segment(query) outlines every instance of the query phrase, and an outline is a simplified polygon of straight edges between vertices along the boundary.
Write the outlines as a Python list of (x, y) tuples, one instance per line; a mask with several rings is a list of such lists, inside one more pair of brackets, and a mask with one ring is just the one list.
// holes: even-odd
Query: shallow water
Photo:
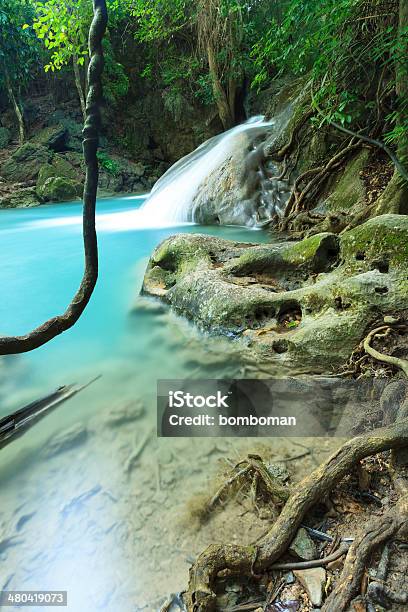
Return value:
[[(162, 597), (185, 586), (189, 562), (211, 536), (180, 524), (186, 504), (196, 492), (202, 491), (221, 458), (237, 454), (248, 442), (244, 440), (177, 439), (157, 440), (155, 430), (156, 379), (243, 377), (245, 373), (238, 344), (201, 335), (188, 323), (154, 301), (138, 297), (148, 256), (159, 242), (176, 231), (203, 232), (240, 241), (264, 242), (270, 239), (266, 233), (239, 228), (186, 226), (166, 228), (138, 228), (138, 215), (134, 209), (144, 201), (140, 198), (102, 199), (98, 204), (100, 276), (97, 288), (84, 315), (74, 328), (31, 354), (7, 357), (0, 366), (0, 416), (16, 409), (63, 384), (82, 382), (101, 374), (101, 378), (79, 395), (65, 403), (19, 440), (1, 451), (0, 478), (0, 589), (68, 589), (68, 611), (111, 610), (117, 612), (157, 609)], [(22, 334), (49, 317), (64, 310), (82, 275), (82, 248), (80, 203), (69, 203), (24, 210), (0, 211), (0, 235), (2, 247), (0, 278), (2, 297), (0, 304), (1, 332), (9, 334)], [(71, 431), (71, 443), (51, 450), (51, 440), (66, 430)], [(119, 425), (112, 424), (112, 412), (125, 405), (129, 419)], [(275, 453), (287, 452), (292, 442), (274, 441)], [(145, 413), (136, 419), (137, 410), (142, 405)], [(224, 524), (222, 533), (234, 540)]]

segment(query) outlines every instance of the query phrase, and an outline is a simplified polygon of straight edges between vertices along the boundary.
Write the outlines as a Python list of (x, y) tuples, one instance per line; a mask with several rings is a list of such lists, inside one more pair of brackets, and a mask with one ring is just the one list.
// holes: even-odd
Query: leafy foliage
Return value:
[(6, 66), (12, 83), (19, 91), (22, 87), (26, 86), (30, 78), (30, 73), (35, 63), (39, 58), (39, 48), (32, 30), (24, 27), (25, 22), (31, 19), (33, 15), (32, 6), (28, 0), (2, 0), (0, 7), (0, 65), (2, 69), (0, 71), (0, 86), (4, 86), (2, 80), (5, 75), (3, 67)]
[(258, 88), (281, 73), (299, 75), (309, 73), (314, 84), (316, 102), (325, 115), (325, 120), (353, 126), (354, 130), (365, 129), (378, 129), (382, 116), (386, 115), (387, 142), (393, 142), (408, 134), (408, 125), (400, 120), (405, 113), (401, 105), (408, 102), (399, 100), (399, 107), (395, 109), (395, 76), (399, 64), (406, 64), (408, 45), (408, 31), (398, 29), (398, 0), (310, 0), (306, 3), (302, 0), (289, 0), (280, 18), (272, 18), (266, 31), (253, 48), (252, 55), (257, 71), (252, 85)]

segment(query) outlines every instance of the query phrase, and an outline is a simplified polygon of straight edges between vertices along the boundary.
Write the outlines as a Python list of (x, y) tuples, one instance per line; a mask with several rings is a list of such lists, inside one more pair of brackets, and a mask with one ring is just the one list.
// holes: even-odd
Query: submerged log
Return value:
[(0, 419), (0, 450), (20, 437), (61, 404), (74, 396), (101, 377), (98, 376), (87, 383), (80, 386), (73, 384), (60, 387), (53, 392), (31, 403), (9, 415)]

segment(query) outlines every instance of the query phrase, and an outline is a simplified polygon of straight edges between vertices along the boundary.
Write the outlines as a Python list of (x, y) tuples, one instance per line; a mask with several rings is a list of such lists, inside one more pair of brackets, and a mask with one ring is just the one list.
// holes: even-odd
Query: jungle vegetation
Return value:
[[(317, 0), (157, 0), (108, 0), (109, 31), (104, 44), (106, 61), (105, 78), (105, 96), (109, 104), (118, 104), (126, 94), (131, 76), (123, 65), (133, 61), (130, 55), (135, 43), (145, 61), (141, 77), (159, 85), (166, 108), (178, 117), (182, 114), (185, 97), (207, 105), (214, 105), (225, 130), (244, 118), (243, 99), (248, 91), (260, 91), (281, 75), (308, 75), (313, 85), (314, 98), (321, 111), (319, 122), (332, 121), (375, 137), (379, 136), (406, 156), (408, 125), (407, 65), (408, 35), (408, 8), (403, 0), (329, 0), (323, 3)], [(30, 80), (41, 78), (41, 73), (47, 73), (50, 79), (74, 79), (78, 94), (78, 102), (85, 115), (85, 100), (88, 86), (86, 72), (88, 63), (87, 34), (92, 16), (92, 4), (87, 0), (2, 0), (0, 11), (0, 60), (2, 65), (0, 89), (14, 109), (20, 126), (20, 138), (24, 139), (24, 122), (21, 110), (21, 97), (30, 85)]]

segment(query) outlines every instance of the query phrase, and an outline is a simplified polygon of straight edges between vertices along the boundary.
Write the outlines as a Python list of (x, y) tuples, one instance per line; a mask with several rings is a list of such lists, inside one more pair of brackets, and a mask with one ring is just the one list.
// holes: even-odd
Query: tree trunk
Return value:
[[(400, 104), (400, 124), (406, 126), (408, 121), (408, 70), (406, 53), (408, 52), (408, 45), (405, 39), (406, 33), (408, 30), (408, 4), (407, 0), (400, 0), (399, 19), (399, 36), (401, 47), (403, 48), (401, 60), (397, 63), (396, 72), (396, 91), (398, 100)], [(400, 140), (398, 148), (398, 155), (403, 164), (407, 166), (408, 158), (408, 135), (404, 134)]]
[(211, 44), (207, 44), (207, 50), (209, 69), (213, 87), (213, 91), (218, 111), (224, 130), (229, 129), (235, 125), (234, 116), (229, 101), (225, 92), (218, 74), (218, 68), (214, 50)]
[(89, 68), (89, 59), (88, 55), (85, 56), (84, 67), (84, 73), (85, 93), (85, 99), (86, 99), (88, 94), (89, 88), (88, 72)]
[(93, 0), (94, 14), (90, 29), (89, 38), (90, 57), (89, 88), (87, 111), (83, 132), (83, 149), (86, 172), (83, 199), (83, 235), (85, 266), (83, 275), (79, 288), (63, 314), (55, 316), (23, 336), (0, 336), (0, 355), (16, 354), (33, 350), (45, 344), (74, 325), (83, 313), (91, 297), (98, 278), (98, 250), (95, 223), (95, 210), (98, 181), (98, 160), (97, 156), (99, 133), (101, 121), (100, 110), (102, 98), (102, 75), (104, 64), (102, 41), (105, 33), (108, 18), (106, 4), (106, 0)]
[(77, 89), (81, 107), (82, 114), (84, 119), (86, 118), (86, 102), (81, 80), (80, 72), (78, 63), (78, 59), (76, 55), (73, 55), (73, 67), (75, 80), (75, 84)]
[(3, 66), (5, 77), (5, 81), (8, 94), (9, 98), (14, 110), (17, 119), (19, 131), (19, 142), (21, 146), (24, 142), (25, 136), (25, 130), (23, 114), (21, 109), (19, 105), (15, 94), (6, 64), (4, 62)]
[[(407, 44), (405, 42), (404, 32), (408, 30), (408, 4), (407, 0), (400, 0), (399, 9), (399, 38), (403, 49), (401, 53), (401, 60), (397, 63), (396, 70), (396, 84), (397, 102), (400, 107), (400, 111), (399, 124), (407, 126), (408, 122), (408, 69), (406, 59)], [(376, 209), (376, 214), (394, 213), (399, 214), (408, 214), (408, 183), (400, 174), (396, 169), (391, 179), (383, 193), (380, 197)], [(408, 169), (408, 135), (404, 133), (399, 140), (397, 151), (397, 156), (404, 166)]]

